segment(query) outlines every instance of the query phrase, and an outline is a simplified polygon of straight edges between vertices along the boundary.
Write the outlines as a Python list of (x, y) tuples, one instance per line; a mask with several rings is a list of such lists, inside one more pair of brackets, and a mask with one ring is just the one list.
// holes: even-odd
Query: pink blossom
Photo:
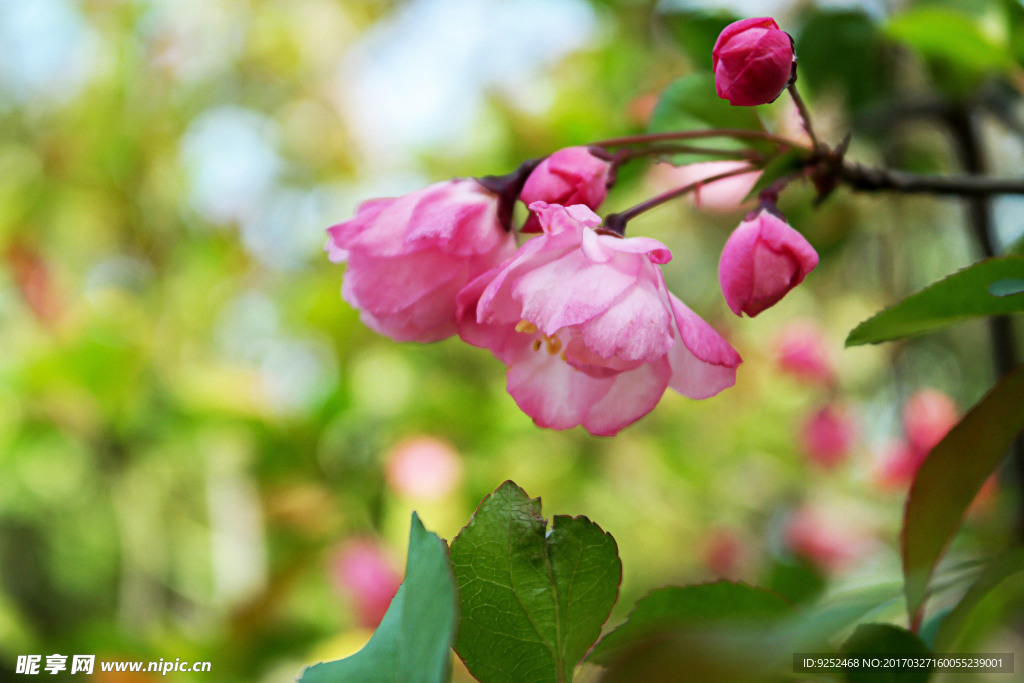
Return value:
[(712, 66), (715, 76), (717, 94), (735, 106), (752, 106), (773, 102), (786, 87), (792, 74), (794, 58), (791, 36), (781, 30), (773, 19), (765, 17), (747, 19), (735, 22), (724, 28), (717, 39), (712, 52)]
[(847, 459), (852, 449), (857, 436), (857, 429), (855, 421), (850, 410), (841, 404), (832, 403), (815, 412), (803, 425), (801, 436), (804, 451), (809, 459), (821, 466), (827, 468), (835, 467)]
[[(537, 201), (553, 204), (570, 205), (581, 204), (596, 210), (607, 196), (611, 165), (608, 161), (596, 157), (587, 147), (578, 146), (561, 149), (543, 160), (527, 179), (519, 198), (528, 206)], [(531, 212), (522, 230), (526, 233), (540, 233), (541, 229), (536, 214)]]
[(916, 449), (927, 452), (938, 444), (958, 421), (958, 411), (954, 402), (947, 394), (935, 389), (925, 389), (915, 393), (904, 406), (903, 417), (904, 427), (908, 441)]
[(375, 628), (381, 621), (401, 583), (401, 576), (396, 572), (378, 543), (368, 538), (350, 540), (336, 555), (332, 564), (334, 581), (338, 589), (352, 601), (358, 624), (366, 628)]
[(462, 462), (457, 451), (447, 442), (430, 436), (418, 436), (398, 442), (387, 454), (386, 477), (390, 486), (398, 493), (422, 500), (435, 500), (443, 498), (454, 490), (460, 483), (462, 476)]
[(927, 452), (916, 448), (906, 441), (900, 440), (886, 445), (881, 458), (875, 468), (873, 479), (876, 485), (881, 489), (890, 490), (906, 489), (913, 480), (919, 467), (927, 456)]
[(597, 228), (601, 219), (582, 204), (568, 207), (536, 202), (530, 208), (537, 213), (544, 233), (525, 243), (511, 260), (471, 282), (459, 295), (459, 334), (466, 342), (488, 349), (507, 365), (507, 388), (517, 403), (539, 426), (562, 430), (581, 424), (594, 435), (612, 435), (652, 410), (668, 387), (694, 399), (710, 397), (735, 383), (735, 371), (742, 359), (718, 333), (667, 290), (659, 265), (671, 259), (670, 251), (658, 241), (644, 237), (624, 238)]
[(810, 383), (826, 385), (832, 385), (835, 380), (835, 373), (828, 345), (821, 330), (814, 323), (802, 322), (796, 322), (788, 324), (779, 337), (776, 344), (777, 361), (782, 370)]
[(857, 557), (861, 556), (867, 548), (867, 540), (857, 532), (852, 525), (841, 523), (830, 514), (820, 509), (808, 506), (796, 510), (787, 521), (784, 531), (784, 538), (787, 546), (793, 553), (810, 561), (829, 572), (837, 572), (849, 567)]
[(367, 326), (397, 341), (431, 342), (453, 335), (455, 330), (455, 296), (466, 283), (511, 255), (515, 249), (514, 236), (502, 228), (497, 215), (497, 198), (471, 179), (455, 179), (434, 184), (402, 197), (370, 200), (361, 204), (353, 218), (328, 229), (329, 237), (326, 249), (332, 262), (348, 262), (342, 289), (342, 297), (360, 311), (360, 317)]
[(704, 564), (713, 575), (734, 580), (738, 577), (739, 571), (745, 559), (746, 550), (742, 540), (734, 531), (727, 529), (717, 529), (706, 541), (703, 552)]
[(746, 314), (751, 317), (774, 305), (805, 278), (818, 265), (818, 255), (804, 237), (784, 221), (763, 208), (752, 218), (746, 219), (735, 229), (724, 246), (719, 265), (719, 278), (726, 301), (736, 315)]
[[(754, 187), (761, 175), (761, 169), (751, 169), (750, 173), (743, 173), (701, 185), (691, 195), (697, 208), (715, 212), (733, 212), (742, 208), (746, 197)], [(750, 167), (750, 163), (743, 161), (707, 161), (678, 166), (666, 164), (656, 164), (655, 171), (658, 175), (659, 184), (664, 184), (674, 188), (696, 183), (721, 174)]]

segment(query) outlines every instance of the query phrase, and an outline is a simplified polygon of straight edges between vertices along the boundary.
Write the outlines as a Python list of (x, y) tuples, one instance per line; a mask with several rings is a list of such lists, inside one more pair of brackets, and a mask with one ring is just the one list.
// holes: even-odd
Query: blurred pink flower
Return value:
[(790, 551), (829, 572), (838, 572), (846, 568), (866, 550), (867, 544), (865, 539), (850, 525), (841, 524), (821, 510), (813, 507), (803, 507), (793, 512), (787, 522), (784, 531), (785, 542)]
[(804, 450), (808, 458), (822, 467), (831, 468), (845, 461), (850, 454), (857, 437), (857, 426), (850, 409), (840, 403), (830, 403), (814, 413), (803, 425), (801, 438)]
[(455, 179), (434, 184), (401, 197), (371, 200), (361, 203), (354, 218), (328, 228), (329, 238), (326, 249), (332, 262), (348, 262), (342, 289), (342, 297), (360, 311), (360, 317), (367, 326), (397, 341), (432, 342), (455, 334), (455, 296), (466, 283), (511, 255), (515, 249), (515, 237), (501, 226), (497, 214), (497, 198), (472, 179)]
[(810, 383), (831, 386), (835, 381), (835, 372), (828, 345), (820, 328), (809, 322), (794, 322), (787, 325), (779, 336), (776, 343), (776, 356), (780, 369)]
[(735, 532), (727, 529), (716, 529), (705, 543), (703, 554), (704, 563), (714, 576), (736, 580), (744, 555), (744, 546), (741, 540)]
[(659, 241), (643, 237), (625, 238), (596, 228), (601, 219), (584, 205), (566, 206), (532, 203), (545, 233), (523, 244), (515, 257), (469, 284), (459, 295), (459, 335), (467, 342), (490, 350), (507, 365), (507, 388), (521, 409), (543, 428), (564, 429), (581, 424), (594, 435), (613, 435), (655, 407), (668, 386), (691, 398), (707, 398), (734, 384), (740, 355), (712, 328), (668, 291), (658, 265), (671, 259), (670, 251)]
[(419, 436), (403, 440), (393, 446), (387, 455), (386, 474), (387, 481), (393, 490), (409, 497), (424, 500), (435, 500), (443, 498), (453, 491), (461, 482), (463, 469), (461, 460), (458, 453), (448, 442), (429, 436)]
[(724, 28), (717, 39), (712, 52), (712, 66), (715, 76), (717, 94), (735, 106), (752, 106), (773, 102), (787, 86), (792, 73), (794, 59), (792, 41), (788, 34), (780, 30), (776, 22), (770, 17), (744, 19), (733, 23)]
[(380, 623), (402, 581), (401, 577), (394, 569), (380, 546), (376, 541), (366, 538), (349, 540), (337, 554), (332, 563), (333, 576), (336, 587), (351, 600), (358, 624), (363, 627), (373, 629)]
[(806, 239), (783, 220), (763, 208), (754, 217), (744, 220), (731, 235), (724, 246), (719, 265), (719, 278), (726, 301), (736, 315), (746, 314), (751, 317), (774, 305), (803, 280), (818, 264), (818, 255)]
[[(701, 185), (692, 195), (696, 207), (710, 211), (721, 212), (730, 212), (740, 210), (744, 205), (744, 200), (760, 178), (761, 170), (753, 169), (748, 173), (740, 174)], [(721, 174), (750, 167), (750, 163), (743, 161), (707, 161), (678, 166), (666, 164), (657, 164), (654, 169), (659, 183), (669, 185), (673, 188), (685, 186)]]
[[(554, 204), (569, 205), (581, 204), (596, 210), (607, 196), (611, 167), (610, 162), (597, 157), (586, 147), (579, 146), (560, 149), (543, 160), (527, 179), (519, 197), (527, 206), (538, 201)], [(538, 234), (542, 230), (536, 214), (531, 212), (521, 232)]]
[(927, 452), (934, 448), (957, 422), (959, 418), (956, 404), (947, 394), (936, 389), (923, 389), (912, 395), (905, 405), (903, 413), (903, 422), (907, 439), (914, 448)]
[(908, 442), (904, 440), (898, 440), (891, 443), (886, 446), (881, 459), (876, 466), (873, 478), (876, 485), (881, 489), (892, 490), (907, 489), (928, 452), (915, 448)]

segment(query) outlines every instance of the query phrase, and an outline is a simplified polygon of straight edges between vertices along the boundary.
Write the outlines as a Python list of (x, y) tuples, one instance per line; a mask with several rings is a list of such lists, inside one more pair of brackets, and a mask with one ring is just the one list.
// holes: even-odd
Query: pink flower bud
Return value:
[(903, 415), (904, 428), (908, 440), (913, 447), (926, 453), (936, 446), (958, 421), (958, 412), (955, 404), (949, 396), (937, 389), (925, 389), (915, 393), (905, 405)]
[(334, 559), (332, 568), (336, 587), (352, 601), (358, 624), (366, 628), (375, 628), (381, 621), (401, 583), (401, 577), (394, 569), (380, 546), (373, 540), (364, 538), (351, 540), (339, 552)]
[(401, 494), (421, 500), (435, 500), (443, 498), (460, 484), (462, 476), (462, 463), (456, 450), (447, 442), (429, 436), (420, 436), (404, 440), (395, 445), (387, 456), (386, 475), (387, 480), (392, 489)]
[(348, 261), (342, 289), (342, 297), (359, 310), (361, 318), (367, 326), (397, 341), (431, 342), (453, 335), (455, 331), (456, 294), (468, 282), (513, 254), (515, 250), (514, 236), (503, 228), (498, 219), (498, 198), (474, 180), (456, 179), (435, 184), (401, 197), (371, 200), (361, 204), (353, 218), (328, 229), (329, 237), (326, 249), (332, 262)]
[(828, 386), (835, 382), (835, 372), (827, 343), (820, 329), (812, 323), (796, 322), (788, 325), (778, 337), (776, 349), (778, 366), (784, 371), (806, 382)]
[[(537, 201), (567, 206), (581, 204), (596, 211), (607, 195), (611, 164), (593, 155), (587, 147), (578, 146), (561, 149), (543, 160), (527, 179), (519, 197), (527, 206)], [(540, 233), (541, 229), (537, 215), (532, 211), (522, 230), (527, 233)]]
[(825, 468), (832, 468), (843, 462), (849, 455), (857, 436), (857, 429), (855, 421), (849, 409), (839, 404), (834, 403), (826, 406), (815, 413), (804, 424), (801, 435), (804, 451), (809, 459)]
[(724, 246), (719, 265), (719, 278), (726, 301), (736, 315), (746, 314), (752, 318), (781, 300), (792, 288), (801, 283), (806, 276), (818, 263), (818, 254), (802, 235), (769, 211), (763, 209), (754, 217), (743, 221), (731, 235)]
[(734, 105), (749, 106), (764, 104), (774, 101), (786, 87), (791, 77), (794, 59), (792, 41), (789, 35), (780, 29), (773, 19), (765, 17), (747, 19), (735, 22), (725, 27), (717, 39), (712, 52), (712, 65), (715, 76), (717, 94)]
[(704, 563), (708, 570), (715, 576), (735, 580), (744, 561), (745, 551), (744, 543), (736, 533), (727, 529), (717, 529), (706, 541), (703, 552)]
[(886, 446), (881, 459), (877, 463), (873, 477), (874, 482), (881, 490), (905, 490), (914, 478), (918, 469), (927, 456), (927, 452), (916, 448), (906, 441), (895, 441)]

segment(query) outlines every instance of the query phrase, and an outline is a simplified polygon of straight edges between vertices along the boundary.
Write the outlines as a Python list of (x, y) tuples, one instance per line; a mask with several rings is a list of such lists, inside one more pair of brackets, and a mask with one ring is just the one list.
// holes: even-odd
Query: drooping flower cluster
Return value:
[[(646, 237), (623, 237), (626, 220), (682, 191), (671, 191), (603, 223), (595, 211), (603, 203), (621, 162), (656, 150), (620, 150), (613, 154), (600, 146), (564, 148), (543, 159), (527, 162), (511, 175), (444, 181), (400, 197), (365, 201), (352, 219), (329, 228), (327, 250), (332, 261), (348, 263), (342, 294), (369, 327), (398, 341), (432, 342), (457, 334), (466, 342), (487, 349), (507, 366), (507, 388), (519, 406), (541, 426), (560, 430), (580, 425), (597, 435), (612, 435), (652, 410), (668, 387), (694, 400), (710, 397), (735, 383), (740, 356), (721, 335), (667, 290), (661, 266), (672, 259), (667, 246)], [(804, 238), (785, 223), (762, 196), (762, 210), (741, 223), (726, 244), (719, 267), (725, 300), (736, 314), (756, 315), (777, 302), (817, 265), (817, 255)], [(787, 83), (792, 53), (788, 37), (771, 19), (740, 22), (724, 30), (713, 55), (719, 93), (737, 105), (771, 101)], [(735, 170), (696, 200), (713, 204), (713, 191), (729, 195), (718, 199), (726, 210), (738, 205), (761, 173), (756, 164), (726, 160), (680, 170), (707, 179)], [(520, 233), (541, 233), (517, 247), (512, 222), (516, 200), (531, 209)]]

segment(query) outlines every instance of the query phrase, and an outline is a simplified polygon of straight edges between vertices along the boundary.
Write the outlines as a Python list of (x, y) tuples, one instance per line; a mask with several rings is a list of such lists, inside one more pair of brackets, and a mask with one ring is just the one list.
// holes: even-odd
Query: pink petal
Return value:
[(736, 369), (742, 361), (735, 349), (705, 321), (674, 296), (669, 294), (679, 336), (668, 355), (672, 371), (670, 387), (681, 394), (694, 399), (708, 398), (735, 384)]

